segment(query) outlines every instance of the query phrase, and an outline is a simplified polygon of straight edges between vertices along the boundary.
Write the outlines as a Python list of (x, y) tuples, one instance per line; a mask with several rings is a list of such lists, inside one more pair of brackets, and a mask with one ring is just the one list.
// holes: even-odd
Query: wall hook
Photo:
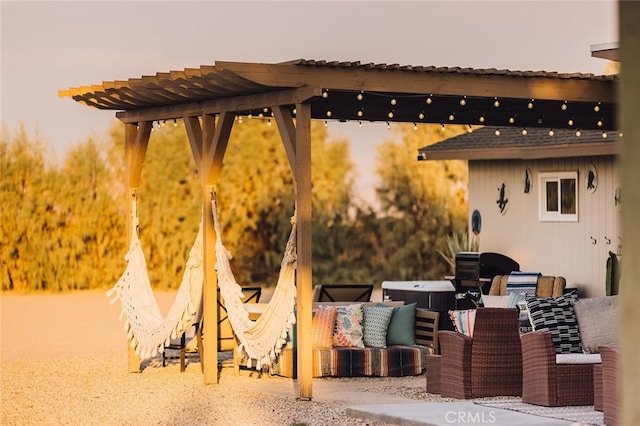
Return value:
[(610, 245), (611, 243), (611, 239), (606, 236), (604, 236), (604, 239), (607, 245)]
[(597, 240), (595, 238), (591, 237), (590, 238), (593, 245), (594, 243), (594, 246), (597, 242)]

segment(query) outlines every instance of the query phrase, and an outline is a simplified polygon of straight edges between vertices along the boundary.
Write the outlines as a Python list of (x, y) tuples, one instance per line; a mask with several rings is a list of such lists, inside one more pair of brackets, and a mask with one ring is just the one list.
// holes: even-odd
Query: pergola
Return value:
[[(311, 119), (321, 120), (458, 124), (527, 128), (531, 127), (617, 130), (617, 78), (613, 76), (487, 69), (449, 68), (297, 60), (278, 64), (217, 62), (213, 65), (168, 72), (60, 91), (60, 95), (96, 108), (117, 111), (116, 116), (125, 126), (126, 168), (128, 185), (132, 188), (138, 187), (153, 122), (182, 119), (203, 184), (203, 217), (207, 218), (204, 237), (205, 254), (204, 321), (207, 331), (202, 358), (205, 383), (217, 383), (217, 330), (206, 325), (217, 323), (216, 311), (217, 283), (214, 265), (215, 236), (208, 199), (209, 189), (217, 183), (228, 141), (236, 116), (264, 117), (276, 121), (296, 182), (298, 218), (297, 254), (298, 398), (312, 398), (311, 343), (312, 293), (311, 260)], [(139, 370), (139, 360), (130, 353), (130, 370)]]

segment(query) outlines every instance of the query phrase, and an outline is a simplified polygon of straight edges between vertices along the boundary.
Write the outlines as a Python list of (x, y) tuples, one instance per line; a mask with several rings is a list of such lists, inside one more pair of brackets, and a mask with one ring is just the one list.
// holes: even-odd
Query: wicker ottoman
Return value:
[(594, 409), (598, 411), (603, 411), (603, 385), (602, 368), (602, 364), (596, 364), (593, 371), (594, 389)]
[(426, 358), (426, 392), (428, 393), (441, 394), (441, 355), (428, 355)]

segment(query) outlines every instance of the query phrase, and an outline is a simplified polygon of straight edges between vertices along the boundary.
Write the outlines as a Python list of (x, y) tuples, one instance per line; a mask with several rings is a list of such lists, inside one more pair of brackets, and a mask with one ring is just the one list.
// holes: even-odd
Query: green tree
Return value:
[(446, 262), (438, 255), (437, 250), (445, 250), (447, 237), (467, 229), (467, 189), (468, 171), (465, 161), (416, 161), (418, 148), (452, 137), (465, 131), (462, 126), (449, 126), (444, 132), (437, 125), (424, 125), (415, 130), (410, 126), (401, 126), (396, 140), (385, 141), (378, 149), (378, 171), (381, 182), (376, 191), (384, 218), (380, 222), (380, 244), (385, 254), (380, 273), (383, 279), (405, 280), (442, 277), (447, 271)]

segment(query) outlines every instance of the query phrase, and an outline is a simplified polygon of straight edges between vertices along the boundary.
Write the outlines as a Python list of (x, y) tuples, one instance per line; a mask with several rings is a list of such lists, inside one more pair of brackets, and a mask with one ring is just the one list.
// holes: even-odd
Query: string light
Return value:
[(575, 137), (580, 137), (581, 135), (581, 131), (578, 129), (575, 134), (577, 136)]
[(390, 119), (394, 117), (394, 115), (392, 111), (390, 111), (387, 115)]
[(574, 124), (574, 123), (573, 119), (569, 119), (568, 121), (568, 125), (571, 126), (575, 125)]
[(465, 106), (466, 104), (466, 96), (464, 96), (459, 102), (461, 106)]
[(600, 110), (600, 102), (598, 102), (598, 104), (594, 106), (594, 112), (599, 112)]
[(363, 94), (361, 91), (356, 97), (358, 101), (362, 101), (363, 99)]
[(500, 106), (500, 103), (497, 97), (496, 97), (493, 104), (496, 108)]
[(426, 98), (426, 102), (427, 104), (431, 104), (432, 102), (431, 96), (433, 95), (428, 95), (430, 96)]
[(602, 138), (606, 139), (608, 136), (605, 130), (604, 132), (603, 130), (602, 134)]
[(164, 127), (166, 122), (166, 120), (163, 120), (161, 123), (161, 127)]
[(332, 113), (329, 109), (326, 113), (327, 118), (328, 117), (331, 117), (332, 115)]
[(265, 114), (269, 112), (269, 110), (266, 106), (265, 108), (264, 106), (263, 111)]
[(527, 104), (527, 108), (529, 109), (533, 109), (534, 106), (533, 101), (534, 103), (534, 99), (530, 99), (532, 100)]
[(360, 110), (357, 112), (357, 116), (360, 117), (362, 117), (364, 113), (362, 112), (364, 111)]
[(602, 120), (598, 120), (597, 122), (597, 126), (600, 127), (602, 127), (603, 123)]
[(568, 107), (566, 100), (561, 106), (561, 109), (564, 111), (566, 111)]
[(177, 119), (174, 119), (174, 127), (177, 127), (178, 123), (177, 125)]
[(362, 128), (362, 121), (358, 121), (358, 127), (361, 128)]
[(527, 129), (525, 128), (523, 128), (521, 133), (523, 134), (521, 135), (527, 135), (528, 133)]
[(391, 104), (391, 105), (395, 106), (397, 104), (397, 100), (394, 98), (392, 98), (390, 102)]
[(455, 116), (452, 112), (452, 114), (450, 114), (448, 118), (450, 120), (448, 121), (453, 121), (455, 120)]
[(414, 122), (413, 125), (414, 130), (417, 130), (418, 128), (417, 124)]
[(243, 119), (242, 116), (238, 116), (238, 123), (243, 123)]
[(268, 119), (267, 124), (267, 126), (271, 126), (271, 121), (272, 120)]
[(485, 119), (484, 115), (481, 115), (479, 118), (479, 122), (482, 123), (486, 122), (485, 121)]
[(471, 125), (472, 124), (468, 124), (467, 132), (470, 133), (472, 133), (473, 129)]
[(386, 123), (387, 125), (387, 129), (391, 128), (390, 127), (390, 124), (388, 120)]
[(623, 137), (623, 133), (621, 132), (619, 132), (619, 137), (622, 138)]
[(445, 130), (445, 125), (443, 124), (441, 124), (441, 131), (444, 132)]
[(328, 99), (329, 94), (328, 96), (328, 91), (326, 90), (324, 90), (322, 94), (322, 97), (326, 99), (327, 97)]
[(513, 124), (515, 122), (515, 118), (514, 117), (510, 117), (508, 120), (510, 124)]
[(425, 116), (423, 112), (420, 112), (418, 116), (419, 119), (422, 120), (423, 120)]
[(328, 127), (328, 123), (326, 119), (324, 122), (324, 126), (325, 128)]
[(495, 133), (496, 136), (500, 136), (500, 130), (498, 129), (496, 129), (494, 133)]
[(549, 136), (554, 136), (554, 132), (553, 129), (550, 129), (549, 132)]

